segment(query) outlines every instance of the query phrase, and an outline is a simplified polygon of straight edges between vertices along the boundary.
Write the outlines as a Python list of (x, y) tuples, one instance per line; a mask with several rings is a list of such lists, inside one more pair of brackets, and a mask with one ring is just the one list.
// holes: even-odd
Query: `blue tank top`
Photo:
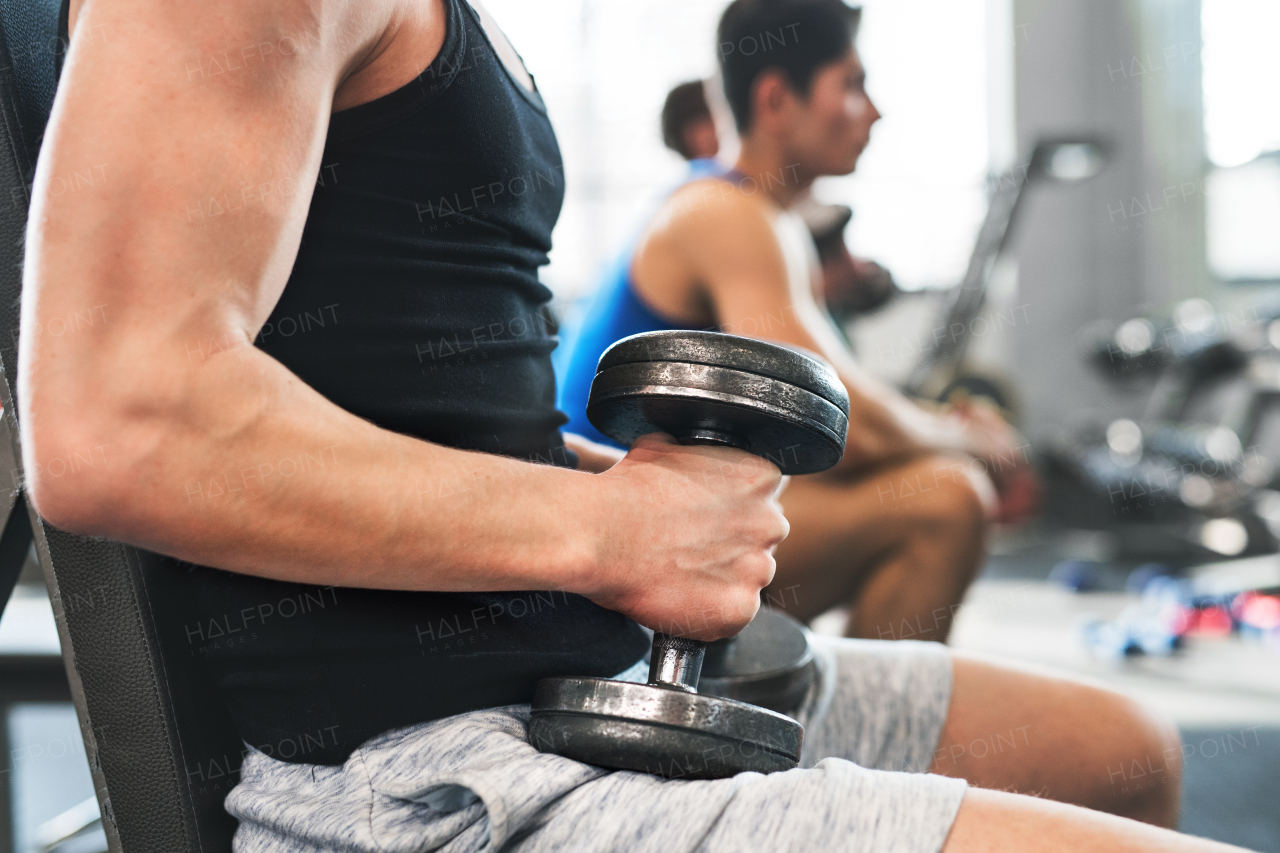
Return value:
[[(604, 351), (615, 342), (631, 335), (662, 330), (696, 328), (662, 315), (646, 304), (637, 292), (630, 272), (638, 242), (638, 236), (630, 242), (617, 260), (609, 266), (580, 326), (568, 342), (569, 353), (559, 384), (558, 408), (570, 418), (564, 430), (610, 446), (622, 446), (600, 433), (586, 418), (586, 405), (598, 362)], [(725, 176), (729, 171), (713, 160), (693, 160), (685, 178), (672, 192), (696, 180)]]

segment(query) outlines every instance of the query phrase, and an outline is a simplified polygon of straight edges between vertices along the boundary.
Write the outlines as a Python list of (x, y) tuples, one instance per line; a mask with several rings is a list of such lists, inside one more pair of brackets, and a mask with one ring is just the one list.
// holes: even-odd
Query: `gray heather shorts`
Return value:
[[(384, 733), (361, 746), (342, 767), (288, 764), (252, 750), (225, 808), (241, 822), (233, 845), (236, 853), (353, 851), (418, 853), (422, 851), (624, 851), (628, 853), (691, 851), (825, 851), (895, 853), (936, 853), (944, 843), (965, 792), (965, 781), (927, 774), (948, 708), (953, 675), (945, 648), (929, 643), (863, 641), (816, 637), (819, 675), (800, 716), (806, 727), (802, 768), (768, 775), (749, 773), (714, 781), (666, 780), (641, 773), (609, 771), (535, 750), (527, 741), (528, 705), (478, 711)], [(630, 680), (643, 681), (648, 669), (632, 668)]]

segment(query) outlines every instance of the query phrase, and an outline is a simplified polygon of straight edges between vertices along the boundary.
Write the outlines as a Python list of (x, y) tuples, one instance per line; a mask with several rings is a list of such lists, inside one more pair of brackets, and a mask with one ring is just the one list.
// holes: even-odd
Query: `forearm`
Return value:
[[(175, 403), (121, 406), (120, 384), (85, 376), (77, 386), (78, 410), (74, 435), (62, 429), (26, 446), (26, 470), (45, 472), (43, 486), (50, 487), (54, 461), (92, 455), (94, 465), (82, 465), (55, 485), (82, 497), (87, 507), (52, 519), (80, 533), (107, 536), (201, 564), (280, 580), (389, 589), (459, 591), (522, 589), (585, 589), (594, 563), (592, 512), (615, 482), (569, 470), (447, 448), (383, 430), (338, 408), (259, 350), (245, 344), (159, 381), (169, 392), (151, 398)], [(37, 380), (26, 394), (47, 413), (56, 406)], [(37, 488), (37, 507), (74, 507), (74, 500), (45, 500)]]
[(864, 371), (850, 357), (839, 357), (838, 372), (850, 396), (850, 424), (845, 456), (836, 472), (854, 473), (938, 452), (968, 452), (965, 437), (957, 425), (913, 401)]
[(865, 441), (870, 453), (875, 441), (879, 446), (879, 456), (909, 455), (937, 451), (964, 451), (963, 436), (959, 430), (936, 413), (913, 401), (857, 368), (850, 370), (846, 365), (840, 374), (851, 397), (851, 420), (856, 419), (870, 436)]

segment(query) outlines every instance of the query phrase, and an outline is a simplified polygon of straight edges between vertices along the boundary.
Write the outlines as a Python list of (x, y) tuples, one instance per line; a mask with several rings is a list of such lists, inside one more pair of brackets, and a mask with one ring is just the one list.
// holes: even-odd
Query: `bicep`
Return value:
[[(102, 305), (109, 321), (83, 337), (58, 339), (66, 349), (125, 335), (148, 338), (203, 334), (220, 325), (252, 337), (275, 304), (292, 267), (322, 150), (339, 55), (333, 23), (296, 11), (302, 4), (175, 4), (144, 0), (107, 3), (91, 0), (82, 9), (49, 124), (34, 185), (25, 272), (24, 325), (83, 312), (86, 306)], [(48, 349), (53, 337), (26, 335), (32, 344)]]

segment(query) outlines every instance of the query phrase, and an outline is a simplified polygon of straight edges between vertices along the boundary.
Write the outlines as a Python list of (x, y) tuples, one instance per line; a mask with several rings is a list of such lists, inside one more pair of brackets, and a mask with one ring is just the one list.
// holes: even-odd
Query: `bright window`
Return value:
[(1273, 0), (1202, 0), (1203, 80), (1206, 144), (1210, 160), (1217, 166), (1228, 167), (1244, 164), (1263, 153), (1280, 149), (1280, 55), (1275, 41), (1280, 34), (1280, 4)]
[(1218, 279), (1228, 281), (1272, 281), (1280, 279), (1280, 58), (1274, 43), (1280, 28), (1280, 4), (1272, 0), (1202, 0), (1204, 128), (1207, 154), (1212, 165), (1206, 181), (1207, 252), (1209, 268)]
[(859, 46), (868, 74), (868, 89), (883, 117), (872, 130), (872, 139), (853, 176), (823, 180), (817, 191), (822, 199), (849, 204), (856, 212), (849, 231), (852, 251), (885, 264), (905, 290), (952, 286), (962, 278), (986, 205), (986, 178), (989, 169), (986, 4), (980, 0), (870, 0), (865, 6)]

